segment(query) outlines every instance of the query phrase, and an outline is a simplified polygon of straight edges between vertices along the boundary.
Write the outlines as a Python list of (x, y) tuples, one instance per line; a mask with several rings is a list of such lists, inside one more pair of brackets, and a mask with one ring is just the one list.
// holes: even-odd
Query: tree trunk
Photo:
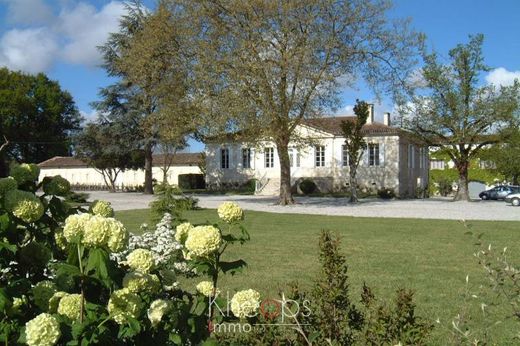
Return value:
[(454, 199), (456, 201), (468, 201), (470, 200), (469, 196), (468, 181), (468, 174), (469, 162), (465, 161), (461, 162), (456, 163), (456, 167), (459, 173), (458, 191)]
[(278, 141), (277, 146), (277, 150), (279, 158), (280, 168), (280, 183), (279, 198), (278, 205), (289, 205), (294, 204), (294, 200), (292, 195), (291, 186), (291, 178), (290, 163), (288, 151), (288, 141)]
[(350, 165), (349, 170), (349, 179), (350, 191), (351, 193), (349, 202), (353, 203), (357, 203), (358, 202), (357, 191), (357, 167), (354, 165)]
[(152, 170), (152, 168), (153, 158), (152, 145), (150, 144), (146, 144), (144, 148), (145, 161), (145, 165), (144, 169), (145, 173), (144, 190), (144, 194), (153, 194)]

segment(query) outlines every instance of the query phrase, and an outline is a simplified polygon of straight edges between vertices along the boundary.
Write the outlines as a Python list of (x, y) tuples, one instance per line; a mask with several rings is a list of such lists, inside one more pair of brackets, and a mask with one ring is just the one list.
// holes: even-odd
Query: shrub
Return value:
[(303, 194), (307, 195), (310, 194), (317, 192), (318, 189), (316, 184), (315, 183), (312, 179), (305, 179), (300, 182), (299, 187)]
[(437, 185), (438, 183), (438, 191), (441, 196), (445, 197), (449, 195), (453, 192), (453, 181), (448, 180), (448, 179), (443, 178), (439, 180), (438, 179)]
[(242, 185), (240, 189), (242, 192), (249, 193), (253, 194), (256, 190), (256, 179), (250, 179)]
[(176, 218), (180, 217), (184, 211), (196, 209), (197, 208), (198, 200), (190, 196), (183, 195), (180, 189), (172, 185), (166, 184), (158, 184), (155, 188), (156, 196), (156, 200), (150, 203), (152, 214), (154, 219), (158, 220), (166, 213), (172, 214)]
[(384, 188), (379, 189), (377, 192), (378, 197), (382, 199), (391, 199), (395, 198), (395, 193), (393, 189), (382, 187)]
[(79, 203), (84, 204), (82, 203), (87, 203), (88, 197), (89, 199), (89, 194), (87, 193), (76, 192), (70, 191), (65, 197), (65, 201), (75, 203)]
[[(15, 216), (16, 209), (6, 209), (1, 203), (0, 244), (0, 340), (7, 345), (29, 344), (38, 345), (186, 345), (215, 344), (208, 327), (214, 322), (220, 322), (224, 319), (209, 307), (209, 299), (216, 299), (218, 275), (238, 273), (246, 264), (243, 260), (224, 262), (220, 257), (231, 244), (247, 242), (250, 236), (241, 224), (210, 225), (218, 235), (218, 247), (213, 243), (208, 248), (204, 238), (199, 239), (197, 246), (205, 251), (187, 254), (182, 260), (199, 275), (209, 278), (215, 288), (209, 297), (183, 290), (179, 286), (166, 284), (175, 280), (175, 275), (166, 270), (158, 258), (167, 254), (163, 241), (167, 238), (174, 239), (175, 232), (170, 223), (160, 234), (154, 249), (135, 248), (118, 264), (115, 251), (126, 251), (128, 233), (122, 224), (112, 217), (88, 214), (86, 209), (67, 207), (61, 199), (53, 195), (34, 195), (41, 185), (26, 179), (20, 192), (23, 196), (39, 202), (38, 206), (26, 205), (27, 210), (45, 208), (42, 217), (23, 220)], [(258, 294), (248, 294), (244, 298), (250, 306), (257, 306)], [(184, 248), (184, 244), (175, 244), (175, 255), (179, 256)], [(220, 296), (218, 305), (225, 307), (230, 301)], [(227, 321), (237, 321), (238, 317), (226, 316)]]

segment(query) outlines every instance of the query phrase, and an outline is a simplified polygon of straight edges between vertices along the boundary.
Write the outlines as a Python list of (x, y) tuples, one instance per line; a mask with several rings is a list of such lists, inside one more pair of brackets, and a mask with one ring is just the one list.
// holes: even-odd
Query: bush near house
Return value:
[(308, 195), (317, 192), (318, 190), (316, 183), (311, 179), (307, 179), (309, 178), (305, 179), (304, 179), (300, 182), (299, 187), (303, 194)]
[(182, 174), (178, 176), (178, 187), (184, 190), (200, 189), (204, 189), (205, 188), (205, 184), (204, 175), (200, 174)]
[[(437, 169), (430, 170), (429, 187), (430, 195), (434, 195), (439, 194), (446, 197), (452, 193), (452, 186), (458, 182), (458, 173), (456, 169), (445, 169), (441, 170)], [(505, 177), (495, 170), (490, 169), (470, 168), (468, 177), (470, 181), (481, 181), (489, 185), (504, 181)]]

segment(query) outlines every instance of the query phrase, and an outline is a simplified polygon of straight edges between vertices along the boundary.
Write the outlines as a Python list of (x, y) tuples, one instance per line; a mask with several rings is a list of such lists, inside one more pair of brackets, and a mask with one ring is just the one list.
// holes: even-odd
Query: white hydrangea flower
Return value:
[(127, 261), (126, 262), (129, 267), (136, 271), (144, 273), (148, 273), (155, 267), (155, 263), (153, 255), (150, 250), (142, 249), (136, 249), (130, 253), (127, 257)]
[(232, 297), (231, 302), (231, 310), (235, 316), (240, 318), (251, 317), (255, 316), (260, 306), (260, 293), (252, 289), (244, 290), (238, 292)]
[[(212, 297), (213, 295), (214, 287), (213, 282), (209, 281), (203, 281), (196, 285), (196, 287), (197, 291), (203, 295), (207, 297)], [(220, 292), (221, 291), (217, 289), (215, 292), (215, 296), (218, 296)]]
[(87, 213), (82, 214), (76, 214), (68, 216), (65, 222), (63, 230), (63, 234), (67, 242), (76, 243), (80, 242), (83, 237), (85, 226), (92, 216)]
[(220, 231), (213, 226), (198, 226), (190, 230), (187, 237), (185, 245), (186, 248), (189, 252), (190, 258), (191, 256), (200, 257), (206, 257), (218, 250), (220, 246), (221, 242), (221, 238)]
[(26, 339), (26, 343), (30, 346), (52, 346), (56, 344), (60, 337), (61, 333), (59, 323), (56, 318), (51, 315), (47, 313), (42, 313), (26, 323), (25, 335)]
[(168, 301), (163, 299), (159, 299), (152, 302), (149, 309), (148, 308), (147, 315), (148, 317), (153, 326), (156, 326), (162, 319), (162, 318), (168, 311), (171, 307), (171, 303)]
[(238, 204), (234, 202), (224, 202), (218, 207), (217, 211), (220, 218), (227, 223), (232, 223), (240, 221), (243, 219), (243, 212), (242, 208), (240, 208)]

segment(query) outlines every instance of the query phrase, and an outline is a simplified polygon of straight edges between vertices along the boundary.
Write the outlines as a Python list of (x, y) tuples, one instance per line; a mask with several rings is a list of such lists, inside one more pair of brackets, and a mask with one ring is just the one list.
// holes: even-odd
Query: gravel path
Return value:
[[(199, 200), (199, 206), (203, 208), (217, 208), (223, 201), (236, 201), (243, 209), (279, 213), (311, 214), (326, 215), (336, 215), (366, 217), (417, 218), (428, 219), (505, 220), (520, 221), (520, 207), (513, 207), (500, 201), (452, 202), (448, 199), (436, 198), (421, 200), (397, 200), (387, 201), (372, 199), (367, 199), (356, 205), (349, 204), (347, 198), (317, 197), (296, 197), (297, 205), (281, 207), (275, 204), (276, 198), (261, 196), (241, 196), (195, 195)], [(153, 200), (153, 196), (145, 195), (138, 193), (112, 193), (95, 191), (90, 193), (90, 200), (101, 199), (111, 202), (115, 210), (148, 209), (148, 204)]]

